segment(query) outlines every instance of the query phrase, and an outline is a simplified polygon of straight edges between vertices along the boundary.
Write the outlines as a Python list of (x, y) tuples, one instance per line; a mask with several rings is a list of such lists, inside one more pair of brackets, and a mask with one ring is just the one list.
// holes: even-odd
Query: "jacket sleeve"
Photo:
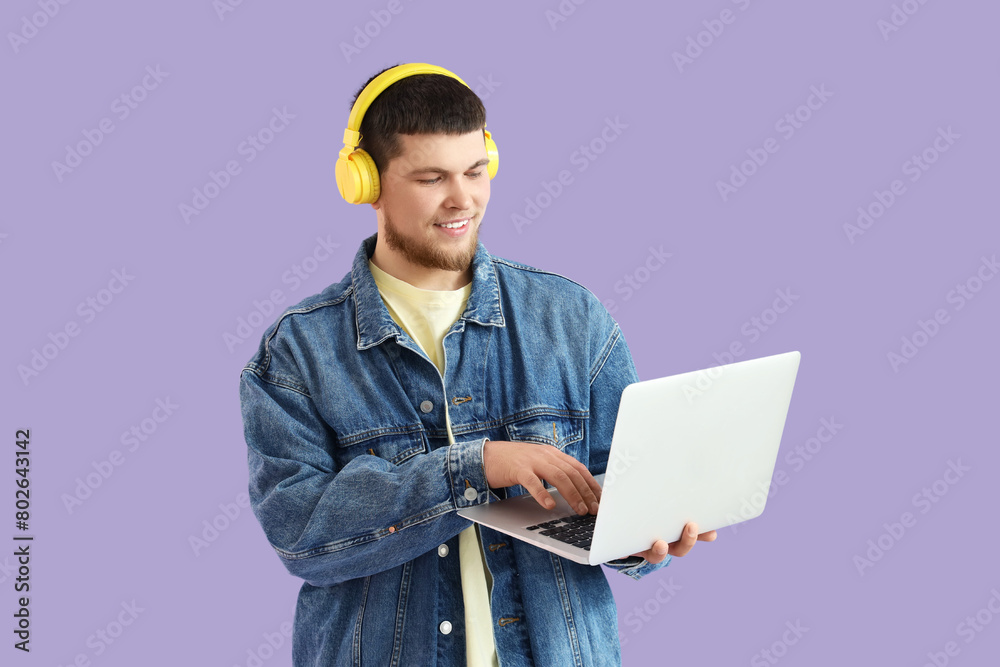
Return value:
[[(589, 435), (590, 448), (590, 469), (593, 475), (606, 472), (614, 426), (622, 393), (627, 385), (639, 380), (628, 346), (618, 325), (607, 315), (613, 326), (610, 334), (600, 349), (591, 371)], [(603, 564), (637, 580), (668, 565), (673, 557), (668, 556), (658, 564), (653, 564), (642, 558), (631, 557), (610, 561)]]
[(241, 406), (248, 452), (250, 504), (268, 539), (289, 571), (314, 586), (327, 586), (380, 572), (410, 561), (459, 533), (470, 523), (456, 514), (455, 509), (489, 502), (489, 493), (481, 456), (485, 438), (460, 442), (413, 457), (398, 464), (367, 454), (357, 456), (338, 470), (330, 453), (335, 436), (304, 389), (279, 375), (264, 376), (250, 365), (242, 372), (240, 386)]

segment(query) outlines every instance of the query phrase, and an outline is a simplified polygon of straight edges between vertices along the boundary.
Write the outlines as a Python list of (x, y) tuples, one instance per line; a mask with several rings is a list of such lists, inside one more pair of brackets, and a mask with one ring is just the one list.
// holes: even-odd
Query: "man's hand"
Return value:
[(486, 441), (483, 451), (484, 468), (489, 486), (495, 488), (521, 485), (546, 509), (554, 509), (555, 501), (543, 485), (542, 479), (556, 488), (567, 502), (580, 514), (597, 513), (601, 487), (583, 464), (554, 446), (512, 441)]
[(696, 541), (712, 542), (717, 538), (717, 531), (714, 530), (699, 534), (697, 524), (692, 522), (686, 525), (680, 539), (672, 543), (667, 543), (663, 540), (657, 540), (649, 550), (631, 555), (643, 558), (653, 564), (660, 563), (668, 555), (679, 557), (686, 555), (694, 545)]

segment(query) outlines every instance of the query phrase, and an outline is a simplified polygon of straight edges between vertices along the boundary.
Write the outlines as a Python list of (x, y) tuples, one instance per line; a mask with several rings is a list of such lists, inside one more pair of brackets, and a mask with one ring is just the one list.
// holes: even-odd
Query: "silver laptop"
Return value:
[(624, 389), (614, 429), (606, 475), (595, 476), (603, 488), (598, 515), (577, 515), (555, 489), (549, 489), (557, 503), (553, 510), (544, 510), (530, 494), (459, 510), (459, 515), (580, 563), (598, 564), (649, 549), (656, 540), (677, 541), (687, 521), (696, 521), (702, 533), (754, 518), (763, 513), (801, 355), (797, 351), (631, 384)]

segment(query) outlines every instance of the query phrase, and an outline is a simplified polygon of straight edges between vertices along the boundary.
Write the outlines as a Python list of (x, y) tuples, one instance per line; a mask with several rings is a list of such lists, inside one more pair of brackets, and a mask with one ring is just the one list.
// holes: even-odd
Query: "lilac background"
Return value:
[[(639, 583), (614, 575), (626, 664), (771, 665), (760, 652), (772, 649), (782, 665), (923, 664), (954, 641), (952, 665), (988, 665), (1000, 651), (1000, 618), (960, 635), (960, 623), (985, 608), (1000, 580), (996, 565), (997, 315), (1000, 281), (988, 281), (960, 310), (947, 296), (998, 252), (995, 209), (998, 144), (996, 2), (902, 2), (915, 14), (885, 38), (879, 27), (895, 10), (890, 1), (649, 3), (591, 0), (553, 24), (557, 3), (410, 2), (349, 4), (246, 1), (220, 16), (211, 2), (72, 2), (22, 44), (10, 41), (40, 9), (38, 1), (14, 0), (3, 7), (3, 212), (0, 216), (0, 281), (5, 284), (0, 426), (8, 461), (0, 471), (1, 541), (13, 544), (14, 429), (32, 429), (32, 653), (16, 652), (5, 629), (2, 664), (69, 665), (79, 654), (99, 666), (220, 665), (290, 665), (290, 641), (271, 652), (259, 648), (291, 619), (298, 584), (281, 566), (248, 508), (231, 521), (218, 517), (246, 490), (247, 474), (237, 391), (238, 375), (265, 326), (231, 351), (222, 338), (275, 289), (282, 289), (282, 309), (342, 278), (361, 239), (375, 229), (371, 209), (346, 205), (335, 191), (334, 164), (353, 91), (372, 73), (396, 62), (427, 61), (453, 70), (482, 93), (502, 158), (481, 238), (493, 253), (569, 275), (610, 303), (645, 378), (705, 367), (737, 340), (750, 358), (796, 349), (804, 355), (777, 466), (787, 474), (764, 514)], [(715, 184), (771, 136), (781, 148), (724, 202)], [(177, 209), (232, 159), (243, 171), (187, 225)], [(880, 219), (851, 243), (843, 229), (897, 178), (907, 187)], [(105, 118), (116, 128), (61, 182), (51, 166)], [(23, 381), (17, 370), (72, 320), (81, 330), (38, 375)], [(240, 143), (266, 126), (276, 106), (296, 116), (251, 163), (237, 151)], [(511, 220), (565, 168), (574, 180), (531, 224), (518, 228)], [(941, 308), (949, 318), (911, 360), (894, 370), (887, 358)], [(949, 126), (960, 138), (914, 183), (902, 167)], [(71, 513), (63, 499), (117, 449), (125, 460)], [(179, 407), (133, 452), (119, 438), (168, 398)], [(787, 140), (774, 123), (806, 102), (814, 85), (833, 95)], [(77, 308), (123, 269), (135, 278), (89, 323)], [(673, 57), (727, 8), (734, 20), (680, 71)], [(147, 66), (170, 74), (123, 120), (112, 101), (142, 82)], [(878, 561), (859, 572), (857, 562), (905, 511), (916, 520)], [(573, 153), (599, 136), (608, 117), (628, 125), (582, 173)], [(340, 246), (295, 290), (282, 276), (313, 254), (319, 236)], [(951, 460), (970, 468), (923, 514), (912, 498), (941, 478)], [(803, 466), (785, 458), (815, 435), (825, 417), (844, 426)], [(746, 334), (774, 300), (778, 289), (799, 297), (755, 342)], [(12, 555), (0, 556), (0, 609), (9, 627), (16, 602)], [(95, 639), (133, 600), (143, 611), (110, 646)], [(392, 20), (353, 55), (342, 51), (374, 13)], [(189, 542), (207, 523), (230, 524), (196, 554)], [(673, 254), (660, 269), (644, 270), (651, 246)], [(809, 628), (792, 646), (785, 622)], [(646, 281), (631, 294), (623, 288), (626, 274)]]

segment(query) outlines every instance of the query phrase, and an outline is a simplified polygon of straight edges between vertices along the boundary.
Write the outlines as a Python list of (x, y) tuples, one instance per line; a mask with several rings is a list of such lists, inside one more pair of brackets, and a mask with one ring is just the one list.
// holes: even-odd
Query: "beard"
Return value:
[(436, 244), (430, 238), (409, 238), (400, 233), (390, 217), (386, 212), (384, 228), (386, 245), (390, 248), (398, 252), (409, 262), (427, 268), (459, 272), (469, 269), (477, 249), (479, 224), (474, 217), (469, 221), (469, 225), (476, 225), (474, 229), (470, 229), (465, 238), (465, 246), (453, 249), (446, 249)]

